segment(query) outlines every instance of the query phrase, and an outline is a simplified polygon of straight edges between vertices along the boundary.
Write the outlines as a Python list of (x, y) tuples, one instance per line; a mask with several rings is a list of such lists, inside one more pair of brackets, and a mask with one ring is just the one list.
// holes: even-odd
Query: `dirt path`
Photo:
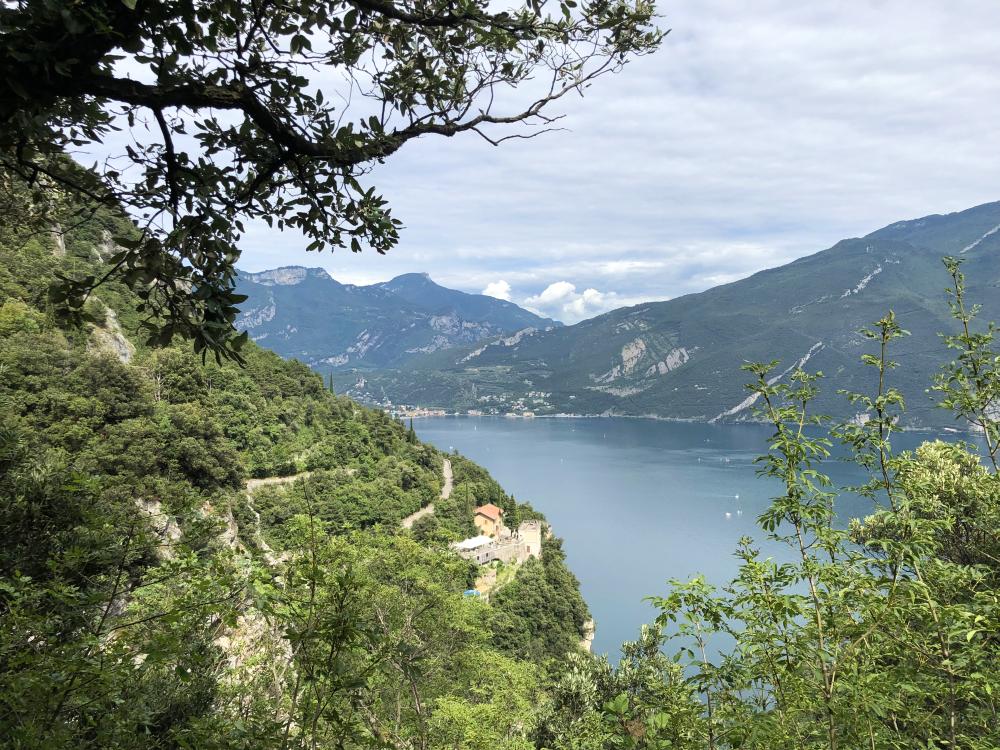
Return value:
[[(247, 506), (255, 518), (255, 527), (252, 532), (266, 562), (272, 566), (287, 559), (289, 553), (283, 552), (276, 556), (264, 538), (262, 531), (260, 514), (252, 504), (248, 501)], [(250, 479), (246, 481), (245, 490), (249, 501), (252, 497), (253, 492), (261, 487), (266, 486), (289, 485), (300, 479), (304, 479), (310, 476), (312, 472), (307, 471), (293, 475)], [(230, 532), (235, 537), (234, 527), (238, 529), (235, 521), (230, 514), (231, 527)]]
[(444, 458), (443, 463), (443, 471), (444, 485), (440, 494), (440, 499), (445, 500), (449, 499), (453, 489), (453, 475), (452, 464), (448, 458)]
[[(449, 459), (445, 458), (443, 462), (442, 471), (444, 482), (439, 498), (446, 501), (451, 495), (453, 488), (453, 472), (451, 463)], [(434, 513), (434, 503), (429, 503), (428, 505), (403, 519), (401, 523), (402, 527), (406, 529), (411, 529), (415, 522), (424, 517)]]
[(263, 486), (291, 484), (300, 479), (308, 478), (312, 472), (307, 471), (294, 475), (248, 479), (246, 483), (246, 492), (251, 493)]

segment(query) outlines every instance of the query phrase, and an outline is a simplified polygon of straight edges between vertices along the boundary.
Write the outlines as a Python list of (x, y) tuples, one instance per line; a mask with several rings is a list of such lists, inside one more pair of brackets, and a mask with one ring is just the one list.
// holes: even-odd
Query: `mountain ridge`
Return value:
[[(747, 361), (782, 360), (778, 373), (799, 362), (833, 375), (850, 390), (871, 392), (868, 375), (859, 358), (869, 350), (859, 330), (893, 308), (914, 335), (898, 343), (895, 358), (907, 360), (909, 367), (892, 375), (907, 398), (912, 426), (938, 425), (947, 418), (935, 408), (927, 394), (933, 375), (950, 356), (937, 334), (953, 330), (944, 290), (949, 280), (939, 259), (947, 255), (964, 256), (970, 299), (983, 305), (984, 319), (1000, 319), (1000, 202), (990, 202), (962, 211), (897, 222), (860, 237), (841, 240), (829, 248), (730, 283), (673, 299), (621, 308), (561, 329), (529, 333), (512, 342), (504, 337), (459, 351), (430, 353), (411, 362), (405, 371), (390, 370), (359, 378), (349, 393), (367, 401), (415, 404), (489, 413), (584, 414), (641, 416), (708, 421), (739, 421), (752, 418), (740, 366)], [(847, 401), (833, 393), (824, 393), (817, 405), (835, 416), (851, 417)]]
[(401, 366), (416, 355), (433, 352), (445, 348), (470, 344), (528, 328), (543, 329), (562, 325), (502, 300), (449, 289), (434, 282), (428, 274), (403, 274), (388, 281), (365, 286), (340, 283), (321, 267), (284, 266), (259, 272), (240, 271), (235, 291), (248, 296), (237, 319), (237, 327), (250, 333), (251, 338), (287, 358), (297, 358), (320, 372), (333, 372), (347, 367), (367, 369)]

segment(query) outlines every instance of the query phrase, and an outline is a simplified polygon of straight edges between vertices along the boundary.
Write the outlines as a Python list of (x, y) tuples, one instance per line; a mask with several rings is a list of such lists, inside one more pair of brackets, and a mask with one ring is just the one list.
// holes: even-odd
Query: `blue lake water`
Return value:
[[(666, 580), (704, 574), (711, 583), (725, 584), (737, 570), (734, 549), (740, 536), (752, 536), (766, 554), (785, 559), (787, 550), (768, 541), (754, 521), (780, 489), (774, 481), (757, 477), (753, 458), (765, 451), (769, 429), (758, 425), (714, 425), (606, 418), (564, 419), (519, 419), (483, 417), (445, 417), (413, 420), (419, 437), (445, 451), (455, 449), (484, 466), (518, 501), (528, 501), (545, 514), (565, 543), (568, 563), (581, 582), (581, 588), (598, 626), (593, 650), (617, 660), (621, 642), (637, 637), (640, 625), (655, 618), (655, 610), (642, 599), (667, 592)], [(859, 484), (864, 478), (859, 468), (831, 458), (824, 470), (840, 485)], [(870, 513), (872, 501), (847, 494), (838, 499), (837, 513), (845, 519)], [(911, 448), (929, 436), (906, 433), (896, 438), (897, 449)]]

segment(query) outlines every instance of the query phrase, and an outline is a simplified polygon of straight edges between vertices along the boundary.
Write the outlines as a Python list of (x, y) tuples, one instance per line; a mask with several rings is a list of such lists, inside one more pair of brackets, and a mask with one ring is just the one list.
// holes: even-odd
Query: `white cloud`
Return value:
[(588, 317), (593, 314), (605, 310), (607, 304), (606, 295), (593, 288), (588, 288), (578, 297), (571, 302), (565, 305), (564, 308), (577, 319), (582, 319)]
[(526, 298), (521, 304), (535, 313), (555, 318), (567, 323), (573, 323), (628, 304), (634, 304), (640, 300), (627, 300), (612, 292), (601, 292), (594, 288), (587, 288), (581, 293), (576, 291), (577, 287), (573, 283), (563, 280), (548, 285), (540, 294)]
[(566, 300), (571, 299), (575, 296), (575, 285), (567, 281), (559, 281), (551, 284), (544, 289), (540, 294), (530, 297), (525, 300), (525, 304), (541, 307), (551, 307), (563, 304)]
[(482, 290), (481, 294), (507, 301), (511, 301), (511, 286), (506, 280), (499, 280), (490, 283)]

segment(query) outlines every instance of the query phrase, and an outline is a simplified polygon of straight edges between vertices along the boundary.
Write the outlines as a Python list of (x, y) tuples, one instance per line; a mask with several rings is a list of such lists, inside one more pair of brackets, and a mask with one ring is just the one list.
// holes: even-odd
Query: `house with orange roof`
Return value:
[(503, 517), (504, 513), (503, 509), (491, 503), (476, 508), (474, 516), (474, 524), (481, 534), (495, 538), (499, 538), (506, 530), (503, 523)]

